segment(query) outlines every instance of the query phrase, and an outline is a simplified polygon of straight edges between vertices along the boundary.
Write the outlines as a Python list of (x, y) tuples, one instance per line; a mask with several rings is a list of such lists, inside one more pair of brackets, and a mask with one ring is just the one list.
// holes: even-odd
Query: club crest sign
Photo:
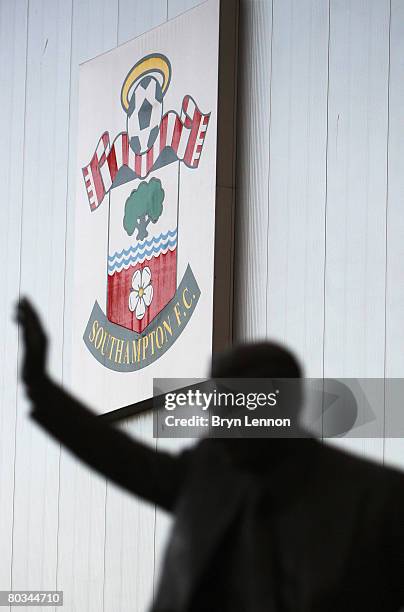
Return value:
[[(204, 378), (219, 334), (231, 328), (226, 314), (231, 312), (224, 291), (232, 278), (229, 267), (231, 248), (226, 228), (230, 225), (233, 188), (226, 168), (233, 167), (232, 130), (218, 130), (219, 109), (227, 108), (224, 125), (233, 125), (231, 110), (236, 90), (229, 91), (229, 100), (224, 104), (219, 92), (220, 74), (233, 75), (234, 69), (220, 70), (221, 5), (219, 0), (206, 1), (80, 64), (78, 82), (76, 156), (74, 163), (75, 202), (73, 223), (68, 224), (66, 287), (65, 348), (65, 380), (71, 390), (101, 414), (136, 404), (153, 397), (153, 379)], [(219, 145), (223, 163), (216, 164)], [(232, 58), (237, 56), (229, 50), (222, 57)]]
[(105, 260), (93, 263), (105, 270), (106, 300), (105, 313), (96, 299), (83, 336), (84, 343), (95, 359), (108, 368), (116, 371), (129, 372), (144, 368), (155, 361), (169, 349), (186, 327), (197, 307), (201, 292), (189, 263), (179, 279), (178, 274), (178, 251), (181, 246), (179, 191), (181, 179), (179, 169), (180, 163), (196, 173), (203, 159), (203, 150), (209, 127), (210, 109), (201, 110), (191, 93), (184, 92), (180, 108), (165, 108), (165, 95), (175, 80), (169, 56), (157, 52), (140, 57), (123, 76), (121, 90), (116, 92), (122, 111), (122, 131), (114, 135), (104, 130), (92, 155), (89, 142), (89, 162), (82, 170), (82, 179), (87, 193), (89, 210), (93, 216), (101, 206), (108, 207), (108, 236)]

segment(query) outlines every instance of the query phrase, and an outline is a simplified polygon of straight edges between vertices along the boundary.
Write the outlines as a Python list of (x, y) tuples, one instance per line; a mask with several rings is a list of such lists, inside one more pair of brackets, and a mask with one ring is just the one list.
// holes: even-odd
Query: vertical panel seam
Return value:
[[(326, 95), (327, 99), (326, 110), (326, 132), (325, 155), (325, 191), (324, 214), (324, 258), (323, 281), (323, 332), (322, 369), (322, 377), (324, 380), (325, 370), (325, 349), (326, 327), (326, 285), (327, 263), (327, 216), (328, 194), (328, 160), (329, 138), (329, 103), (330, 81), (330, 56), (331, 34), (331, 0), (328, 0), (328, 35), (327, 58), (327, 90)], [(323, 416), (322, 416), (321, 425), (321, 438), (324, 439), (324, 425)], [(322, 414), (325, 412), (322, 409)]]
[[(71, 119), (71, 95), (72, 73), (73, 34), (74, 8), (74, 0), (71, 0), (70, 44), (70, 60), (69, 83), (68, 125), (67, 146), (67, 162), (66, 185), (65, 212), (65, 234), (64, 257), (64, 272), (63, 295), (63, 310), (62, 341), (62, 385), (64, 385), (64, 365), (65, 337), (65, 322), (66, 300), (66, 273), (67, 251), (68, 210), (69, 192), (69, 175), (70, 149), (71, 143), (70, 139)], [(59, 558), (60, 517), (60, 484), (62, 447), (59, 443), (58, 474), (57, 526), (56, 541), (56, 556), (55, 583), (56, 591), (58, 588)]]
[[(25, 174), (25, 152), (26, 130), (27, 87), (28, 57), (28, 44), (29, 18), (30, 0), (27, 0), (26, 21), (26, 46), (25, 69), (24, 109), (23, 130), (22, 155), (22, 171), (21, 194), (20, 236), (20, 249), (19, 272), (18, 297), (21, 298), (21, 282), (22, 260), (22, 246), (23, 224), (24, 196), (24, 190), (23, 190)], [(15, 511), (15, 485), (17, 449), (18, 396), (19, 366), (20, 344), (20, 327), (18, 327), (17, 336), (17, 379), (15, 401), (15, 411), (14, 448), (13, 492), (12, 507), (12, 528), (11, 549), (10, 572), (10, 588), (13, 588), (14, 543)]]
[(235, 38), (233, 65), (233, 91), (235, 103), (233, 117), (233, 138), (232, 147), (233, 151), (231, 209), (231, 248), (230, 263), (231, 267), (230, 274), (230, 283), (229, 300), (228, 319), (229, 323), (228, 336), (229, 341), (228, 344), (233, 345), (235, 333), (235, 311), (234, 307), (235, 301), (235, 251), (236, 229), (236, 214), (237, 192), (236, 186), (238, 147), (237, 129), (239, 100), (238, 95), (239, 89), (238, 85), (239, 59), (239, 18), (240, 4), (238, 0), (237, 11), (234, 11), (234, 26), (233, 30)]
[(390, 95), (391, 73), (391, 32), (392, 10), (392, 5), (391, 0), (389, 2), (389, 18), (388, 41), (388, 61), (387, 84), (387, 126), (386, 149), (386, 195), (385, 218), (385, 292), (384, 315), (384, 380), (383, 433), (382, 456), (383, 463), (385, 463), (386, 429), (386, 384), (387, 362), (387, 302), (388, 280), (388, 223), (389, 201), (389, 157), (390, 135)]
[(268, 133), (268, 169), (267, 192), (267, 217), (266, 240), (266, 279), (265, 322), (265, 334), (268, 338), (268, 314), (269, 298), (268, 300), (270, 286), (269, 277), (269, 252), (270, 216), (270, 196), (271, 174), (271, 132), (272, 110), (272, 89), (273, 67), (273, 45), (274, 23), (274, 0), (272, 0), (271, 7), (271, 30), (270, 53), (270, 70), (269, 93), (269, 103), (270, 107), (269, 110)]
[[(250, 205), (251, 168), (249, 166), (249, 172), (244, 174), (243, 181), (243, 192), (247, 194), (243, 201), (243, 206), (246, 212), (244, 219), (246, 227), (245, 246), (247, 276), (249, 271), (250, 257), (249, 258), (250, 248), (250, 224), (251, 220)], [(246, 281), (243, 288), (242, 313), (244, 321), (243, 340), (251, 339), (251, 315), (250, 320), (246, 317), (247, 305), (250, 306), (247, 299), (248, 293), (248, 287)], [(248, 15), (246, 15), (246, 25), (243, 31), (243, 44), (244, 52), (248, 47), (245, 37), (253, 31), (253, 23), (254, 19), (253, 14), (254, 7), (252, 5)], [(247, 58), (249, 62), (248, 74), (251, 84), (252, 64), (252, 50), (249, 48)], [(247, 144), (247, 159), (251, 160), (251, 134), (250, 132)], [(249, 114), (247, 123), (251, 124), (251, 104), (247, 106)], [(245, 86), (242, 93), (245, 94)], [(243, 128), (245, 122), (242, 125)], [(247, 285), (247, 291), (245, 288)]]

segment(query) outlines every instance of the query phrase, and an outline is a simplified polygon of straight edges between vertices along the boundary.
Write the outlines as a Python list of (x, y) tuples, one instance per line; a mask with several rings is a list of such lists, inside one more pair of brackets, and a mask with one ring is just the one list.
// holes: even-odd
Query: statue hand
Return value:
[(22, 372), (22, 378), (27, 387), (28, 394), (31, 395), (32, 389), (43, 381), (46, 373), (46, 367), (48, 344), (48, 340), (37, 313), (27, 298), (22, 298), (18, 303), (16, 309), (16, 320), (19, 324), (21, 328), (24, 347), (24, 352)]

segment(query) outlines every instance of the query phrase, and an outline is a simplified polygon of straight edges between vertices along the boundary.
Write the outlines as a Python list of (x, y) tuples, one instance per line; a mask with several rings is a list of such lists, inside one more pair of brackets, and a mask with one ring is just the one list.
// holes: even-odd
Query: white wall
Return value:
[[(236, 244), (236, 339), (271, 337), (286, 341), (303, 358), (310, 376), (404, 376), (404, 307), (403, 261), (404, 257), (404, 124), (401, 117), (404, 94), (404, 3), (399, 0), (242, 0), (240, 68), (237, 239)], [(0, 0), (0, 135), (0, 175), (3, 196), (0, 208), (0, 253), (2, 265), (2, 298), (0, 302), (0, 522), (0, 589), (64, 589), (68, 611), (142, 612), (150, 600), (168, 522), (152, 507), (137, 501), (85, 469), (27, 419), (27, 403), (16, 381), (20, 344), (16, 328), (11, 319), (13, 306), (19, 294), (29, 295), (39, 305), (52, 337), (52, 371), (57, 378), (68, 378), (70, 328), (78, 65), (199, 3), (188, 0)], [(404, 454), (398, 440), (362, 440), (350, 444), (355, 451), (404, 465)], [(150, 418), (146, 417), (122, 424), (128, 431), (151, 438)]]
[[(263, 2), (243, 0), (241, 19), (243, 23), (239, 129), (240, 136), (237, 232), (236, 335), (243, 340), (265, 336), (286, 342), (302, 357), (308, 376), (345, 377), (403, 377), (404, 303), (403, 253), (404, 235), (404, 159), (402, 110), (404, 95), (404, 3), (399, 0), (279, 0)], [(379, 460), (404, 465), (404, 452), (400, 439), (357, 439), (339, 444)]]

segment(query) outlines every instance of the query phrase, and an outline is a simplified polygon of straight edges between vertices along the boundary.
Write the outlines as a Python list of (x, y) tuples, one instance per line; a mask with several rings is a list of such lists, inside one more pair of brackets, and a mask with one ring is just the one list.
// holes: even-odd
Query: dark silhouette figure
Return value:
[[(46, 372), (47, 341), (38, 317), (28, 302), (24, 299), (18, 306), (17, 319), (22, 327), (25, 349), (22, 376), (32, 403), (32, 418), (85, 462), (126, 489), (174, 514), (174, 525), (166, 552), (161, 579), (152, 612), (366, 612), (397, 612), (404, 603), (404, 474), (368, 461), (352, 457), (313, 439), (205, 439), (176, 456), (152, 450), (105, 422), (50, 380)], [(299, 377), (301, 373), (298, 363), (292, 354), (277, 344), (264, 343), (237, 347), (213, 361), (212, 377)]]

